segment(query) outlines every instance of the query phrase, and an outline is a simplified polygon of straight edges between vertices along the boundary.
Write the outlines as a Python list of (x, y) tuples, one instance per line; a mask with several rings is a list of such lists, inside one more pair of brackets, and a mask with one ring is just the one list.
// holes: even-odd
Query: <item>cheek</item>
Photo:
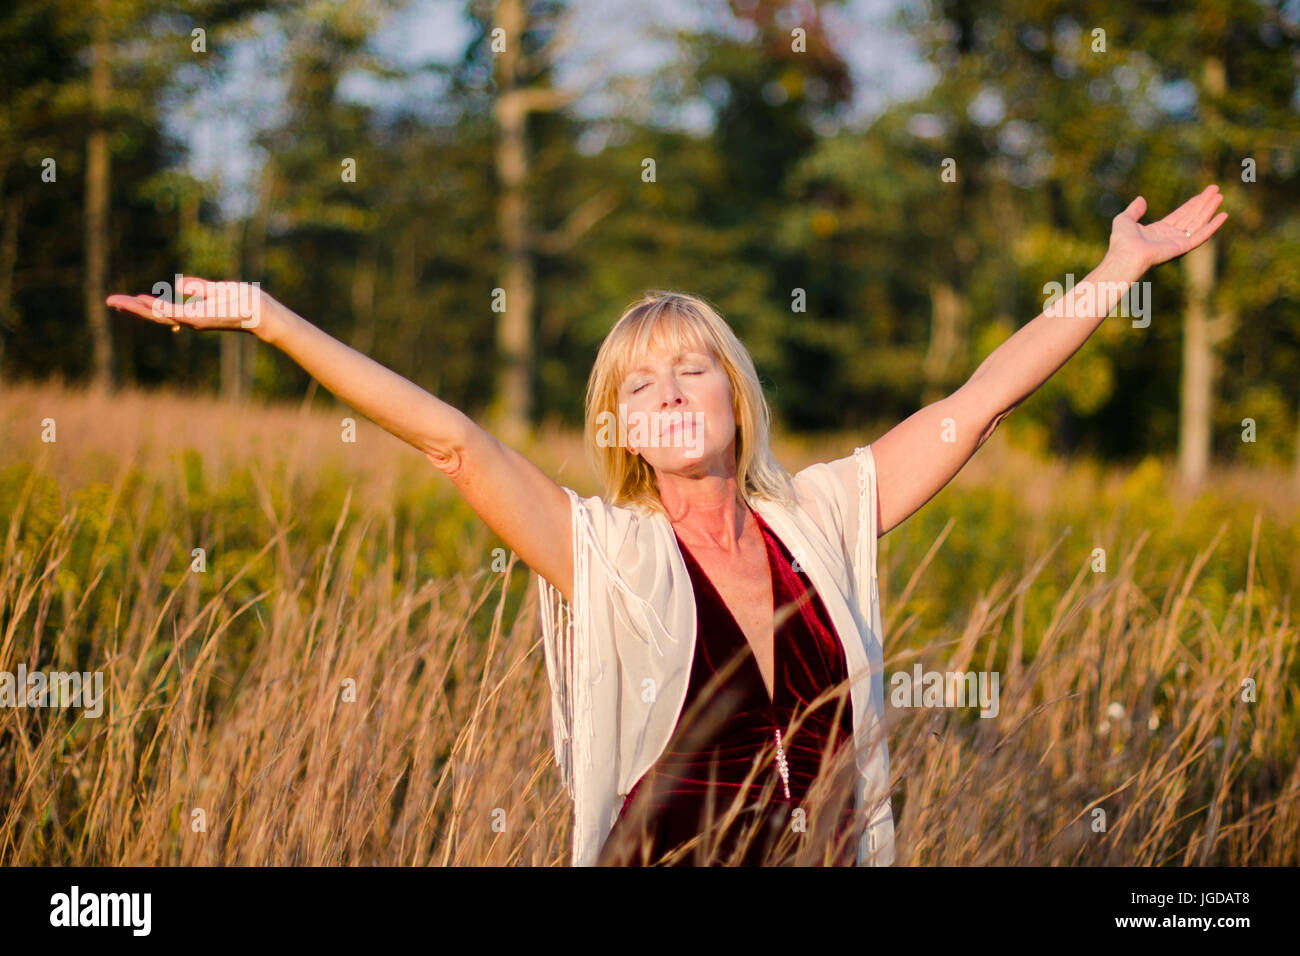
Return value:
[(725, 380), (714, 392), (710, 404), (713, 418), (724, 423), (728, 420), (734, 420), (735, 412), (732, 392)]

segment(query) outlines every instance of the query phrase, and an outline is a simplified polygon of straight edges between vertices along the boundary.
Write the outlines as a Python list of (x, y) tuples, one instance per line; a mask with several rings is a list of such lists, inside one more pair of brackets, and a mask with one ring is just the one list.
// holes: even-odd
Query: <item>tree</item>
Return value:
[(576, 98), (578, 89), (559, 90), (551, 87), (550, 78), (563, 34), (558, 28), (566, 8), (553, 0), (529, 3), (525, 0), (499, 0), (495, 6), (490, 48), (496, 56), (495, 71), (497, 90), (494, 114), (497, 126), (496, 170), (499, 190), (497, 217), (503, 260), (501, 287), (505, 304), (498, 325), (497, 345), (501, 364), (498, 391), (492, 413), (495, 427), (507, 443), (520, 443), (532, 428), (536, 366), (535, 329), (537, 294), (534, 258), (540, 252), (559, 254), (570, 249), (591, 226), (615, 207), (611, 191), (596, 192), (570, 213), (562, 227), (549, 233), (536, 229), (528, 195), (530, 164), (527, 130), (530, 115), (558, 111)]
[[(1039, 405), (1055, 396), (1065, 400), (1074, 418), (1092, 417), (1094, 442), (1114, 450), (1146, 444), (1164, 434), (1177, 441), (1180, 476), (1188, 486), (1203, 481), (1215, 427), (1240, 429), (1214, 410), (1276, 404), (1275, 384), (1257, 392), (1239, 376), (1226, 382), (1215, 375), (1216, 355), (1233, 346), (1239, 314), (1271, 315), (1280, 357), (1293, 353), (1296, 329), (1287, 327), (1283, 305), (1296, 285), (1296, 270), (1274, 257), (1290, 247), (1297, 207), (1294, 163), (1279, 162), (1298, 132), (1294, 67), (1300, 30), (1279, 4), (1206, 0), (1171, 10), (1111, 0), (1097, 0), (1065, 10), (1023, 0), (951, 0), (938, 6), (943, 19), (969, 24), (978, 56), (967, 82), (984, 87), (1000, 116), (988, 131), (1002, 146), (997, 160), (1021, 186), (1034, 186), (1047, 200), (1048, 225), (1015, 238), (1019, 269), (1040, 274), (1064, 261), (1083, 267), (1102, 253), (1110, 218), (1141, 192), (1156, 216), (1213, 181), (1219, 183), (1236, 224), (1188, 256), (1180, 267), (1157, 271), (1146, 278), (1165, 302), (1181, 288), (1185, 312), (1177, 324), (1156, 319), (1141, 333), (1122, 323), (1105, 323), (1091, 345), (1046, 385)], [(946, 72), (958, 75), (965, 60), (948, 54), (940, 61)], [(1179, 408), (1167, 430), (1162, 408), (1174, 402)], [(1278, 263), (1261, 283), (1260, 264)], [(1247, 182), (1246, 166), (1261, 170)]]
[(93, 10), (92, 66), (89, 86), (90, 122), (86, 148), (86, 166), (85, 261), (83, 295), (87, 323), (93, 342), (92, 382), (98, 387), (107, 388), (113, 385), (112, 345), (105, 303), (107, 272), (109, 181), (109, 153), (106, 120), (110, 92), (109, 59), (110, 0), (95, 0)]

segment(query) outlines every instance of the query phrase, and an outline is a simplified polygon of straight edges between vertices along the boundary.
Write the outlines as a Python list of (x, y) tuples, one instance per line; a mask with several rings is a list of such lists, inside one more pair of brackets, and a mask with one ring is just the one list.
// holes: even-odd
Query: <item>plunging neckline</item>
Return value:
[(776, 593), (776, 577), (772, 563), (772, 550), (768, 537), (770, 530), (755, 511), (750, 509), (755, 518), (763, 544), (768, 567), (772, 600), (772, 610), (773, 689), (769, 692), (753, 647), (734, 614), (706, 571), (674, 529), (674, 535), (684, 559), (689, 560), (698, 570), (705, 583), (725, 610), (746, 649), (748, 660), (758, 673), (758, 679), (770, 707), (775, 709), (777, 695), (779, 691), (779, 670), (777, 658)]

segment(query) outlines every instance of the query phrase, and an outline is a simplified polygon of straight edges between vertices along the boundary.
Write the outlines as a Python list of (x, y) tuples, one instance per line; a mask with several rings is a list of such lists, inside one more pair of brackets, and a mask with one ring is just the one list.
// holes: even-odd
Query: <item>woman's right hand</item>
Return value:
[(360, 352), (334, 338), (249, 283), (219, 283), (182, 275), (178, 280), (182, 293), (196, 298), (177, 306), (161, 283), (154, 290), (165, 295), (108, 296), (107, 305), (177, 329), (182, 325), (197, 329), (244, 329), (285, 353), (341, 401), (418, 450), (456, 485), (463, 498), (515, 554), (572, 602), (574, 582), (571, 502), (564, 488), (518, 452), (496, 439), (462, 412)]
[[(231, 282), (214, 282), (191, 276), (180, 276), (177, 293), (169, 297), (168, 292), (156, 285), (155, 292), (165, 292), (162, 297), (146, 294), (129, 295), (117, 294), (108, 297), (105, 302), (110, 307), (135, 314), (178, 331), (182, 325), (198, 330), (224, 330), (229, 329), (249, 331), (265, 341), (270, 327), (281, 318), (282, 307), (271, 297), (262, 291), (258, 283)], [(174, 301), (176, 297), (183, 300), (179, 305)]]

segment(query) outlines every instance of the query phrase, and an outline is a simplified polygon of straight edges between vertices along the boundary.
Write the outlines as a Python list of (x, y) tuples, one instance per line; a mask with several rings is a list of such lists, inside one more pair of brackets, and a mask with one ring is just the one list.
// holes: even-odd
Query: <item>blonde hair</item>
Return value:
[(730, 381), (736, 429), (736, 483), (743, 500), (749, 505), (755, 497), (789, 504), (793, 499), (790, 474), (772, 458), (769, 441), (771, 414), (751, 356), (722, 317), (708, 302), (698, 296), (677, 292), (647, 291), (624, 311), (601, 344), (587, 386), (584, 438), (587, 455), (610, 504), (637, 505), (665, 514), (654, 470), (643, 458), (612, 442), (598, 440), (603, 421), (618, 420), (618, 391), (628, 371), (636, 366), (648, 351), (667, 347), (669, 355), (692, 349), (713, 353)]

